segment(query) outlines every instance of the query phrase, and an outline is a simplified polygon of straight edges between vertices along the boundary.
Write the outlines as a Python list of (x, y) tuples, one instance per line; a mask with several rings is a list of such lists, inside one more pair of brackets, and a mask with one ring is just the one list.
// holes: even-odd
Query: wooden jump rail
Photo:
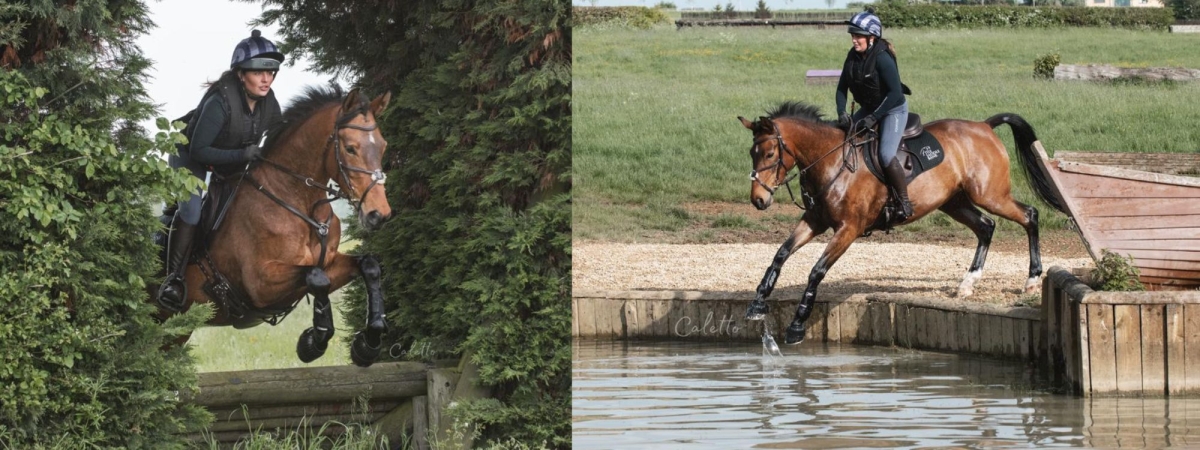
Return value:
[[(236, 442), (255, 432), (294, 431), (298, 429), (321, 430), (323, 435), (339, 435), (346, 432), (345, 424), (369, 425), (379, 437), (387, 437), (390, 445), (397, 445), (408, 435), (417, 449), (428, 449), (430, 437), (444, 443), (453, 437), (451, 420), (442, 420), (442, 412), (452, 401), (485, 397), (488, 391), (478, 385), (478, 372), (474, 365), (466, 364), (459, 367), (446, 367), (457, 362), (441, 362), (432, 366), (415, 362), (378, 363), (368, 368), (349, 366), (314, 367), (205, 373), (199, 374), (198, 392), (189, 400), (208, 409), (216, 418), (205, 434), (195, 434), (189, 437), (196, 441), (212, 440), (225, 444)], [(470, 448), (470, 440), (456, 442), (460, 448)]]
[(1118, 167), (1128, 169), (1174, 175), (1181, 175), (1200, 176), (1200, 153), (1141, 153), (1119, 152), (1088, 152), (1056, 151), (1054, 157), (1061, 160), (1087, 164)]
[(844, 26), (844, 21), (820, 20), (790, 20), (760, 19), (703, 19), (699, 20), (685, 19), (680, 19), (675, 21), (677, 30), (687, 27), (712, 27), (716, 26), (731, 27), (763, 26), (778, 27), (790, 26), (794, 27), (798, 26), (815, 27), (819, 29), (823, 29), (828, 26)]

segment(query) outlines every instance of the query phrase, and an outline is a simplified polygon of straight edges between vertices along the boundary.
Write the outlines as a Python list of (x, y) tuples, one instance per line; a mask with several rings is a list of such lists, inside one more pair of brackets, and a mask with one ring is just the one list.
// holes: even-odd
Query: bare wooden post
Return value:
[(428, 406), (428, 426), (430, 431), (434, 433), (434, 445), (440, 448), (448, 442), (450, 436), (452, 421), (448, 420), (443, 420), (442, 413), (449, 404), (452, 396), (454, 386), (459, 378), (459, 374), (453, 368), (429, 369), (427, 393), (429, 399)]
[(413, 427), (413, 438), (415, 445), (418, 450), (429, 450), (430, 446), (428, 440), (429, 431), (428, 420), (429, 409), (427, 396), (416, 396), (412, 400), (414, 414)]

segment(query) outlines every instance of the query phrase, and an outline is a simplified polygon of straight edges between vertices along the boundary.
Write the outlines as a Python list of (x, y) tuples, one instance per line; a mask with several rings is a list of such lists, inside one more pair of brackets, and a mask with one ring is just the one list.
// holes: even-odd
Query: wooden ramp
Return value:
[(1151, 290), (1170, 289), (1197, 289), (1200, 285), (1200, 178), (1149, 172), (1069, 161), (1064, 158), (1050, 159), (1039, 141), (1033, 146), (1040, 156), (1042, 168), (1053, 182), (1093, 259), (1099, 260), (1104, 249), (1133, 258), (1133, 263), (1140, 270), (1142, 282)]

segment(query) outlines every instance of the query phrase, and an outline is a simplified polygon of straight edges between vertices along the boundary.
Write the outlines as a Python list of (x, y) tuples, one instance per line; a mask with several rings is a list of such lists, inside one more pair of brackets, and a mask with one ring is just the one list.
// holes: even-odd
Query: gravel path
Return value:
[[(718, 244), (696, 245), (664, 244), (634, 244), (599, 242), (574, 242), (573, 247), (573, 291), (632, 290), (689, 290), (746, 292), (750, 297), (779, 247), (775, 244)], [(860, 242), (854, 244), (829, 271), (819, 290), (819, 299), (834, 299), (858, 293), (905, 293), (938, 298), (953, 298), (974, 254), (974, 246), (952, 247), (929, 244)], [(994, 250), (989, 254), (982, 277), (975, 285), (975, 293), (968, 301), (1006, 305), (1039, 300), (1021, 293), (1028, 269), (1028, 253), (1002, 253)], [(783, 294), (797, 295), (803, 290), (808, 274), (825, 246), (814, 241), (791, 256), (781, 272), (773, 298)], [(1091, 267), (1090, 258), (1063, 258), (1043, 254), (1043, 267), (1059, 266), (1066, 268)]]

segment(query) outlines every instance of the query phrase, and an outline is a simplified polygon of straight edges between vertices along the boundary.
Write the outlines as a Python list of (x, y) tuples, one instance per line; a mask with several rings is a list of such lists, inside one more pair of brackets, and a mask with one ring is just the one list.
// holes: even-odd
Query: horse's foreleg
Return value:
[(965, 196), (959, 195), (949, 201), (939, 209), (955, 220), (965, 225), (973, 231), (977, 238), (977, 249), (972, 263), (967, 273), (964, 277), (958, 289), (957, 296), (962, 297), (967, 297), (973, 294), (973, 285), (980, 279), (994, 232), (995, 224), (990, 218), (984, 215), (979, 209), (975, 208)]
[(806, 330), (805, 322), (811, 314), (814, 307), (818, 286), (825, 276), (829, 268), (841, 257), (851, 244), (862, 232), (862, 227), (843, 226), (836, 232), (810, 273), (807, 285), (800, 303), (796, 311), (792, 323), (785, 329), (785, 344), (799, 344), (804, 338)]
[(354, 363), (359, 366), (364, 367), (370, 366), (377, 358), (379, 354), (383, 334), (388, 330), (384, 310), (384, 301), (381, 285), (381, 268), (379, 262), (374, 256), (366, 255), (358, 259), (359, 269), (364, 279), (367, 289), (368, 296), (366, 329), (356, 333), (351, 348), (351, 356)]
[(311, 267), (304, 278), (309, 291), (313, 296), (313, 327), (309, 328), (303, 332), (297, 345), (297, 353), (302, 362), (308, 363), (322, 356), (326, 350), (328, 342), (334, 334), (334, 327), (329, 296), (331, 283), (329, 278), (323, 269), (316, 267)]
[(782, 266), (790, 255), (817, 235), (824, 232), (824, 228), (813, 227), (807, 219), (807, 213), (797, 227), (784, 243), (780, 247), (765, 274), (756, 291), (756, 297), (748, 307), (745, 318), (749, 320), (762, 320), (769, 311), (769, 306), (766, 302), (766, 298), (770, 295), (773, 290)]

